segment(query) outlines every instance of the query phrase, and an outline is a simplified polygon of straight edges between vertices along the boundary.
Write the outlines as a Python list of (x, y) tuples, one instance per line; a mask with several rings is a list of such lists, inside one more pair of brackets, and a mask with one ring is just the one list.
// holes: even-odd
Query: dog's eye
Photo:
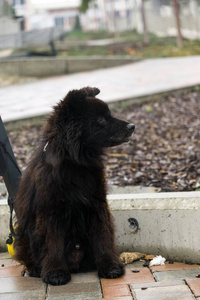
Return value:
[(98, 116), (97, 121), (99, 124), (99, 125), (104, 126), (108, 123), (107, 122), (105, 118), (103, 117), (99, 117)]

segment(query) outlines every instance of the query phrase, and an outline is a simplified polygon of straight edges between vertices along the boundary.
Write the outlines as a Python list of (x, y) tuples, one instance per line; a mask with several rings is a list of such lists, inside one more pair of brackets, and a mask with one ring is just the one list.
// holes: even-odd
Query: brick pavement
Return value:
[(156, 94), (195, 85), (200, 84), (200, 56), (193, 56), (189, 57), (164, 58), (154, 59), (149, 59), (126, 65), (112, 68), (74, 74), (43, 79), (29, 83), (23, 84), (18, 84), (11, 86), (0, 88), (0, 111), (3, 121), (13, 120), (35, 116), (46, 114), (50, 112), (52, 106), (65, 96), (68, 91), (74, 88), (79, 88), (90, 85), (99, 87), (101, 91), (100, 97), (108, 102), (113, 102), (126, 100), (148, 95)]
[[(97, 300), (101, 299), (110, 300), (163, 300), (167, 299), (174, 300), (189, 300), (200, 299), (200, 278), (195, 277), (200, 271), (200, 265), (193, 265), (175, 262), (171, 265), (168, 261), (164, 266), (158, 266), (149, 268), (143, 266), (144, 261), (138, 261), (132, 264), (126, 266), (126, 272), (123, 277), (116, 279), (99, 279), (96, 272), (76, 274), (72, 274), (72, 279), (70, 283), (62, 286), (52, 286), (44, 284), (41, 279), (28, 277), (24, 271), (24, 267), (11, 260), (7, 253), (0, 253), (0, 300), (39, 300), (45, 299), (50, 300), (61, 300), (68, 299), (85, 300), (90, 299)], [(180, 272), (184, 272), (184, 276), (180, 279)]]

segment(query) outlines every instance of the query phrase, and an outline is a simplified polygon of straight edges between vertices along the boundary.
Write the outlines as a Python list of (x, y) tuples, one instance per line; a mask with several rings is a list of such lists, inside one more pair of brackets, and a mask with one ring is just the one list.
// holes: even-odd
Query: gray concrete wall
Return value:
[(6, 200), (0, 200), (0, 252), (5, 251), (6, 249), (6, 240), (8, 235), (9, 229), (9, 216), (10, 218), (9, 211), (9, 207)]
[[(200, 236), (199, 232), (200, 224), (200, 192), (177, 192), (175, 193), (160, 193), (138, 194), (112, 195), (108, 196), (111, 209), (115, 219), (116, 229), (116, 234), (117, 242), (120, 252), (127, 251), (136, 251), (149, 254), (161, 255), (168, 259), (179, 261), (183, 261), (195, 263), (199, 263), (200, 259)], [(139, 230), (135, 233), (130, 226), (129, 218), (135, 218), (139, 224)]]
[(20, 25), (18, 21), (10, 18), (6, 16), (0, 18), (0, 35), (4, 35), (9, 34), (18, 33), (20, 30)]
[(95, 57), (78, 57), (74, 58), (70, 57), (66, 58), (55, 57), (45, 58), (30, 58), (3, 60), (0, 61), (0, 74), (15, 76), (45, 77), (53, 76), (71, 73), (94, 70), (101, 68), (107, 68), (121, 65), (134, 62), (136, 60), (131, 57), (112, 57), (104, 57), (99, 56)]
[[(117, 245), (120, 252), (127, 251), (137, 251), (149, 254), (161, 255), (168, 259), (172, 259), (178, 261), (183, 261), (195, 263), (199, 263), (200, 259), (200, 236), (199, 232), (200, 224), (200, 192), (177, 192), (175, 193), (152, 193), (130, 194), (117, 194), (109, 195), (108, 199), (111, 210), (115, 220)], [(6, 200), (0, 200), (0, 250), (5, 249), (5, 241), (8, 233), (9, 211)], [(136, 233), (130, 226), (129, 218), (135, 218), (139, 224), (139, 229)]]

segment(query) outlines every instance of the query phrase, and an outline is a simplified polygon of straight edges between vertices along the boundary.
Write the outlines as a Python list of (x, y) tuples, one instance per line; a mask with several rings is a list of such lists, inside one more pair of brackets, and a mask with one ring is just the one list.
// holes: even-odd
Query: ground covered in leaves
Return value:
[[(136, 128), (135, 132), (129, 143), (113, 148), (109, 149), (106, 165), (107, 176), (109, 184), (123, 185), (133, 185), (152, 186), (157, 187), (159, 191), (183, 191), (200, 190), (200, 91), (198, 87), (194, 89), (160, 97), (159, 101), (152, 98), (153, 101), (144, 103), (137, 105), (125, 106), (112, 109), (114, 116), (130, 121), (135, 124)], [(27, 162), (34, 149), (38, 144), (39, 137), (41, 133), (41, 126), (34, 126), (28, 125), (19, 130), (10, 131), (9, 136), (12, 143), (13, 149), (21, 169), (24, 169)]]

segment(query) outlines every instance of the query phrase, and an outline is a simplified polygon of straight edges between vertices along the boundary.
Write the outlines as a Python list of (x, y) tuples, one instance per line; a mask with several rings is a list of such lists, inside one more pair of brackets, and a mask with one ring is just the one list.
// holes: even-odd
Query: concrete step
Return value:
[(127, 194), (144, 193), (153, 193), (157, 191), (158, 190), (154, 187), (135, 186), (122, 186), (112, 185), (108, 187), (109, 194)]

